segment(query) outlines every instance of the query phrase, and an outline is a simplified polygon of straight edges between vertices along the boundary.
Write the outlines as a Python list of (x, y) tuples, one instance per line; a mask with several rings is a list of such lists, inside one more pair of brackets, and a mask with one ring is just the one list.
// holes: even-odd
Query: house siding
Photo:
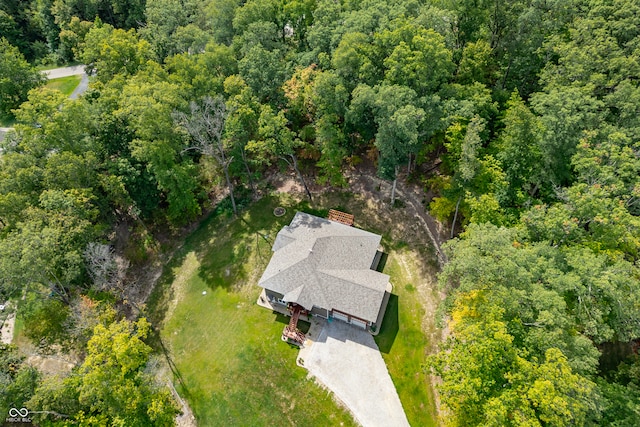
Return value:
[(322, 317), (326, 319), (328, 316), (328, 311), (327, 309), (315, 306), (313, 306), (311, 310), (311, 313), (312, 315)]
[(285, 296), (283, 294), (267, 289), (265, 289), (265, 293), (270, 302), (275, 303), (279, 303), (278, 299), (279, 300), (283, 300), (281, 299)]
[(380, 251), (376, 251), (376, 253), (372, 262), (371, 269), (372, 270), (377, 270), (383, 254), (384, 253)]

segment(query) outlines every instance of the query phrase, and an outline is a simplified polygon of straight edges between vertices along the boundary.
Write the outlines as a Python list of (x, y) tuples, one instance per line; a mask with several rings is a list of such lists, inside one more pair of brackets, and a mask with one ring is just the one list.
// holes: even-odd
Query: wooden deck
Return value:
[(354, 222), (354, 215), (346, 213), (332, 209), (330, 209), (328, 215), (328, 219), (332, 221), (338, 222), (349, 226), (353, 226)]
[(304, 333), (303, 333), (297, 328), (297, 324), (301, 313), (302, 307), (298, 305), (294, 305), (290, 321), (288, 325), (284, 329), (282, 335), (284, 339), (292, 340), (296, 345), (302, 346), (304, 343), (306, 338)]

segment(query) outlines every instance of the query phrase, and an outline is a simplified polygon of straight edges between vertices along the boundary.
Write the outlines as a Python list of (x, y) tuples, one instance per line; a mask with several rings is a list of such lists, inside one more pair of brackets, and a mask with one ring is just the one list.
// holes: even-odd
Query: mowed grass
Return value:
[[(375, 338), (395, 385), (409, 421), (411, 425), (425, 427), (437, 425), (437, 414), (430, 382), (424, 369), (425, 357), (431, 346), (423, 329), (422, 320), (427, 313), (420, 300), (414, 277), (416, 270), (407, 271), (406, 265), (414, 260), (414, 254), (410, 249), (390, 250), (384, 273), (390, 275), (394, 289), (388, 305), (380, 334)], [(413, 264), (408, 268), (415, 268)]]
[(64, 95), (69, 96), (79, 84), (82, 77), (79, 75), (74, 75), (72, 76), (65, 77), (49, 80), (46, 82), (46, 87), (51, 89), (58, 90), (64, 94)]
[[(254, 204), (236, 221), (216, 215), (208, 219), (187, 240), (168, 265), (149, 304), (151, 317), (156, 324), (163, 323), (160, 335), (174, 365), (175, 383), (181, 395), (187, 399), (200, 425), (332, 425), (354, 425), (350, 415), (336, 404), (329, 393), (307, 378), (307, 371), (296, 366), (295, 361), (298, 351), (279, 340), (284, 324), (271, 312), (255, 305), (260, 289), (255, 285), (271, 257), (271, 245), (279, 229), (290, 222), (297, 209), (323, 216), (329, 208), (339, 208), (355, 214), (357, 226), (383, 234), (383, 245), (390, 248), (385, 270), (395, 287), (380, 335), (376, 337), (410, 423), (417, 426), (437, 425), (431, 386), (422, 367), (427, 355), (433, 348), (424, 331), (423, 319), (428, 315), (418, 293), (420, 277), (417, 252), (406, 245), (393, 243), (393, 238), (404, 235), (393, 228), (393, 223), (402, 220), (394, 215), (380, 215), (379, 208), (358, 196), (338, 192), (317, 197), (313, 207), (282, 195), (265, 198)], [(285, 207), (288, 214), (278, 219), (272, 214), (276, 205)]]
[[(157, 294), (150, 300), (154, 313), (167, 316), (160, 335), (175, 366), (175, 384), (180, 394), (186, 398), (200, 426), (223, 426), (236, 425), (259, 426), (288, 425), (355, 425), (349, 413), (337, 405), (330, 394), (308, 379), (306, 370), (295, 365), (298, 351), (280, 340), (284, 324), (277, 321), (274, 313), (255, 305), (260, 289), (254, 284), (271, 256), (270, 247), (277, 230), (290, 221), (295, 212), (291, 201), (267, 198), (257, 203), (241, 216), (246, 222), (239, 220), (231, 221), (219, 217), (208, 220), (186, 242), (166, 271)], [(275, 218), (272, 212), (277, 204), (287, 207), (287, 216)]]

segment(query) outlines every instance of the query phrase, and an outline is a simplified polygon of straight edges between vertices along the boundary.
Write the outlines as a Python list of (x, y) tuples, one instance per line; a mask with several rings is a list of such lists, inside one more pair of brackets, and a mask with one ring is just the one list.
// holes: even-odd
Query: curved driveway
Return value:
[(72, 99), (76, 99), (86, 91), (88, 87), (89, 81), (89, 79), (86, 73), (83, 73), (82, 76), (80, 83), (78, 85), (70, 95), (69, 98)]
[(366, 427), (408, 427), (409, 425), (396, 390), (380, 352), (371, 334), (348, 324), (335, 320), (325, 324), (317, 339), (307, 348), (302, 349), (299, 356), (308, 371), (335, 394), (338, 399), (350, 410), (357, 422)]

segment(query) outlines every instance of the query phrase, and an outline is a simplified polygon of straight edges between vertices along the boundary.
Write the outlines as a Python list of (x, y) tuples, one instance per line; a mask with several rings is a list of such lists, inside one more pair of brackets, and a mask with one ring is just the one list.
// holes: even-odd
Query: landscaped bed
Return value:
[[(296, 366), (297, 348), (286, 344), (279, 339), (288, 318), (277, 315), (255, 304), (260, 289), (255, 285), (271, 256), (271, 245), (279, 229), (289, 223), (297, 209), (324, 216), (329, 208), (340, 205), (356, 215), (356, 223), (364, 224), (368, 204), (362, 200), (339, 192), (316, 201), (315, 205), (324, 207), (318, 211), (287, 196), (266, 197), (254, 204), (237, 219), (233, 220), (221, 215), (213, 215), (188, 237), (167, 267), (149, 304), (151, 316), (156, 324), (162, 324), (160, 336), (174, 366), (174, 382), (181, 395), (188, 401), (200, 425), (231, 425), (241, 421), (245, 425), (352, 425), (353, 421), (347, 411), (339, 407), (328, 392), (307, 378), (307, 370)], [(397, 287), (398, 298), (392, 298), (389, 321), (385, 323), (377, 339), (410, 423), (423, 426), (435, 424), (430, 385), (422, 368), (426, 354), (431, 348), (422, 329), (425, 312), (416, 292), (417, 282), (409, 286), (411, 280), (393, 257), (416, 257), (408, 248), (392, 248), (386, 272), (401, 285)], [(286, 208), (286, 214), (276, 218), (272, 211), (279, 206)], [(373, 227), (372, 232), (386, 229), (373, 221), (362, 228)]]

